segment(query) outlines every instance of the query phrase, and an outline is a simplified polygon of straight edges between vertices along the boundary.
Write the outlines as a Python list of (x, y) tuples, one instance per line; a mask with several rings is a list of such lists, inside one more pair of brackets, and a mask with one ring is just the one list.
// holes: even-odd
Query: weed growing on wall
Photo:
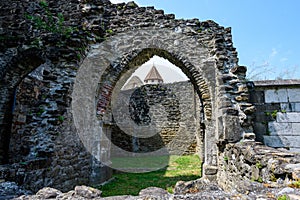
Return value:
[(283, 195), (279, 197), (278, 196), (277, 200), (290, 200), (290, 199), (287, 195)]
[(273, 120), (276, 120), (277, 115), (278, 111), (279, 110), (275, 110), (271, 112), (265, 112), (266, 116), (271, 116)]
[(44, 1), (40, 1), (39, 5), (41, 6), (42, 10), (42, 15), (34, 14), (25, 14), (25, 17), (33, 22), (34, 27), (39, 30), (44, 31), (51, 33), (55, 33), (59, 34), (64, 35), (69, 38), (72, 32), (73, 33), (77, 29), (72, 27), (65, 25), (65, 21), (64, 17), (62, 13), (58, 13), (56, 16), (51, 13), (49, 9), (49, 5)]

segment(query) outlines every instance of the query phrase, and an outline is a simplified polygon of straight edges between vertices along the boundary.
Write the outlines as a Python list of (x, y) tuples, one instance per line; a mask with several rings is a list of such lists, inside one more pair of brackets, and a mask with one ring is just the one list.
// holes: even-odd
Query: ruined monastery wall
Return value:
[[(112, 105), (113, 109), (113, 114), (115, 122), (111, 132), (112, 142), (117, 145), (130, 151), (143, 152), (148, 152), (159, 148), (157, 147), (168, 146), (171, 141), (173, 146), (171, 154), (195, 154), (201, 147), (197, 145), (197, 140), (201, 141), (203, 134), (200, 129), (200, 117), (201, 104), (198, 95), (195, 93), (194, 88), (190, 82), (177, 82), (167, 84), (151, 85), (141, 86), (146, 87), (149, 92), (145, 93), (141, 92), (139, 88), (129, 90), (121, 91), (117, 97), (116, 105)], [(134, 122), (134, 118), (130, 112), (130, 101), (134, 96), (134, 104), (140, 109), (144, 107), (149, 107), (149, 119), (145, 119), (146, 116), (139, 116), (139, 120), (149, 120), (149, 124), (140, 126), (136, 126), (138, 122)], [(130, 131), (145, 132), (145, 135), (150, 137), (150, 139), (139, 139), (135, 145), (132, 141), (134, 139), (125, 133)], [(154, 133), (159, 135), (151, 137)], [(190, 144), (186, 144), (188, 140)]]
[(262, 142), (268, 146), (279, 148), (286, 148), (295, 152), (300, 152), (300, 80), (278, 80), (274, 81), (254, 81), (255, 88), (251, 93), (251, 102), (256, 106), (256, 110), (254, 122), (254, 129), (256, 134), (257, 140)]
[[(47, 0), (47, 5), (37, 0), (31, 1), (14, 0), (0, 2), (0, 175), (0, 179), (6, 181), (14, 181), (28, 189), (35, 191), (46, 186), (52, 187), (65, 191), (73, 189), (75, 185), (93, 185), (101, 183), (111, 177), (111, 170), (103, 163), (110, 160), (111, 141), (105, 135), (111, 136), (113, 125), (125, 119), (112, 119), (122, 114), (113, 115), (114, 95), (120, 88), (116, 87), (118, 81), (126, 81), (137, 68), (155, 55), (165, 58), (180, 68), (188, 77), (193, 87), (181, 82), (168, 87), (164, 90), (149, 89), (142, 97), (148, 101), (149, 112), (139, 113), (135, 106), (141, 104), (133, 100), (125, 109), (132, 108), (128, 115), (133, 121), (142, 125), (151, 125), (153, 121), (158, 126), (153, 126), (160, 134), (162, 145), (172, 144), (170, 136), (175, 130), (180, 137), (176, 141), (173, 137), (175, 151), (185, 146), (183, 134), (194, 137), (186, 148), (195, 151), (195, 140), (203, 163), (202, 174), (204, 178), (215, 181), (219, 177), (221, 183), (236, 177), (241, 181), (245, 176), (260, 180), (254, 168), (255, 175), (251, 175), (247, 172), (236, 175), (244, 167), (249, 171), (261, 158), (250, 152), (250, 158), (246, 159), (245, 148), (234, 145), (242, 140), (253, 140), (253, 120), (255, 108), (249, 101), (249, 91), (245, 79), (247, 68), (239, 65), (237, 53), (232, 41), (231, 28), (225, 28), (210, 20), (202, 21), (195, 19), (176, 19), (174, 14), (165, 14), (163, 10), (157, 10), (153, 7), (139, 7), (133, 2), (113, 4), (106, 0)], [(277, 119), (272, 122), (266, 121), (269, 129), (281, 128), (283, 121), (289, 126), (298, 126), (298, 103), (298, 90), (278, 89), (280, 93), (289, 94), (289, 101), (280, 99), (285, 95), (276, 95), (276, 90), (268, 90), (260, 92), (271, 99), (252, 101), (258, 105), (275, 103), (277, 111), (285, 109), (286, 113), (277, 113)], [(40, 16), (42, 21), (50, 23), (46, 18), (52, 15), (55, 23), (40, 27), (32, 18)], [(295, 158), (291, 163), (300, 163), (295, 155), (283, 154)], [(262, 136), (266, 140), (276, 136), (271, 133), (270, 137)], [(226, 185), (240, 184), (237, 180)], [(298, 176), (294, 174), (292, 179), (299, 180)], [(262, 169), (267, 165), (261, 161)], [(271, 147), (268, 155), (273, 156)], [(248, 160), (254, 156), (258, 160)], [(278, 174), (276, 171), (275, 178), (280, 178)], [(191, 97), (197, 92), (196, 98)], [(255, 148), (256, 142), (251, 147)]]

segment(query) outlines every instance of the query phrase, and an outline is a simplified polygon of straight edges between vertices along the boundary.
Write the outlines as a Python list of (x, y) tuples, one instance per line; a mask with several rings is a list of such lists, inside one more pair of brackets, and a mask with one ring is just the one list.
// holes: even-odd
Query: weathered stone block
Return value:
[(259, 169), (257, 166), (253, 165), (251, 167), (251, 178), (254, 180), (258, 180), (260, 176)]
[(287, 194), (287, 198), (290, 200), (299, 200), (300, 199), (300, 195), (292, 194)]
[(241, 95), (234, 98), (236, 99), (234, 100), (239, 101), (248, 101), (249, 97), (248, 99), (248, 96), (245, 96)]
[(272, 135), (292, 135), (293, 132), (292, 123), (282, 123), (274, 122), (270, 122), (268, 124), (268, 128), (271, 136)]
[(244, 113), (248, 115), (249, 114), (250, 114), (254, 113), (256, 109), (255, 106), (250, 106), (252, 107), (249, 107), (245, 109), (244, 108)]
[(203, 166), (204, 172), (205, 170), (205, 175), (216, 175), (218, 171), (218, 167), (214, 166), (210, 166), (206, 165), (207, 166)]
[(283, 142), (281, 138), (278, 136), (264, 136), (264, 144), (271, 147), (275, 147), (279, 148), (286, 147), (286, 142)]
[(290, 136), (264, 136), (264, 142), (267, 146), (274, 147), (279, 147), (283, 148), (287, 147), (292, 148), (299, 148), (300, 141), (300, 137)]
[(289, 103), (281, 103), (281, 110), (288, 112), (300, 112), (300, 103), (295, 103), (291, 102)]
[(251, 141), (255, 141), (256, 135), (253, 133), (244, 133), (243, 138), (245, 140)]
[(300, 136), (300, 123), (292, 123), (292, 127), (293, 135), (295, 135)]
[(99, 190), (91, 187), (85, 186), (76, 186), (75, 189), (75, 194), (82, 197), (90, 199), (98, 197), (100, 197), (102, 192)]
[(276, 121), (279, 122), (286, 123), (290, 122), (295, 123), (300, 123), (300, 111), (299, 113), (297, 112), (293, 113), (277, 113)]
[(289, 102), (300, 102), (300, 88), (295, 88), (291, 89), (287, 89), (287, 91)]
[(286, 170), (291, 173), (292, 173), (292, 178), (295, 180), (300, 180), (300, 163), (296, 164), (288, 164), (285, 166), (285, 170)]
[(59, 195), (63, 193), (62, 192), (58, 190), (53, 188), (46, 187), (42, 189), (37, 192), (36, 194), (39, 198), (46, 199), (55, 198)]
[(224, 129), (224, 135), (225, 139), (226, 139), (230, 142), (236, 142), (240, 140), (243, 131), (240, 125), (239, 117), (237, 116), (231, 116), (227, 115), (222, 117)]
[(265, 93), (265, 102), (268, 103), (274, 103), (272, 102), (276, 103), (283, 102), (288, 102), (288, 98), (287, 89), (280, 89), (276, 90), (272, 89), (273, 90), (266, 90)]

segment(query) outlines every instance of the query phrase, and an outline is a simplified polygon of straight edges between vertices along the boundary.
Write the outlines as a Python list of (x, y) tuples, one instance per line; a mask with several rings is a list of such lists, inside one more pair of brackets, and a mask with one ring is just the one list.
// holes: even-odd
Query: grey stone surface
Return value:
[(11, 199), (17, 197), (21, 195), (28, 195), (32, 194), (32, 192), (27, 190), (22, 187), (18, 186), (15, 182), (1, 182), (0, 185), (0, 199), (2, 200)]
[(270, 89), (272, 90), (266, 90), (265, 93), (265, 102), (268, 103), (275, 103), (288, 102), (288, 98), (287, 98), (288, 96), (287, 89), (280, 89), (274, 90)]
[[(110, 162), (110, 139), (104, 137), (108, 128), (102, 125), (110, 119), (108, 115), (113, 92), (117, 90), (116, 83), (120, 80), (126, 80), (135, 69), (154, 55), (161, 56), (181, 68), (189, 78), (199, 96), (201, 103), (196, 109), (198, 115), (202, 115), (200, 127), (203, 131), (197, 139), (203, 146), (201, 156), (204, 160), (203, 176), (214, 180), (220, 168), (220, 155), (228, 141), (235, 142), (241, 139), (244, 133), (249, 135), (253, 132), (251, 121), (254, 108), (249, 101), (248, 89), (245, 83), (246, 67), (238, 65), (237, 53), (232, 42), (231, 28), (225, 28), (210, 20), (202, 22), (197, 19), (175, 19), (174, 14), (166, 14), (161, 10), (157, 10), (152, 7), (139, 7), (132, 2), (115, 5), (106, 0), (90, 1), (62, 1), (48, 0), (49, 10), (58, 20), (58, 14), (64, 15), (65, 21), (61, 30), (55, 33), (35, 26), (34, 21), (25, 18), (26, 14), (47, 18), (47, 14), (39, 1), (23, 1), (17, 0), (12, 3), (8, 1), (0, 1), (1, 17), (7, 28), (1, 30), (0, 57), (1, 68), (0, 101), (0, 163), (10, 163), (9, 174), (5, 168), (5, 180), (15, 180), (35, 192), (46, 185), (66, 191), (79, 185), (105, 181), (112, 173), (103, 165)], [(245, 176), (249, 176), (248, 170), (254, 169), (244, 163)], [(282, 96), (276, 96), (275, 100), (269, 94), (270, 102), (279, 100)], [(75, 198), (75, 191), (71, 191), (66, 197)], [(214, 197), (219, 198), (222, 193), (217, 190)], [(296, 101), (297, 93), (289, 92)], [(275, 105), (269, 105), (270, 109), (278, 106), (282, 101)], [(190, 199), (197, 199), (197, 196), (191, 195)], [(207, 190), (203, 198), (210, 194)], [(186, 197), (179, 196), (174, 198), (181, 199)]]
[[(192, 154), (196, 153), (197, 149), (200, 149), (201, 141), (197, 143), (196, 137), (201, 136), (201, 130), (197, 130), (197, 127), (203, 119), (200, 119), (200, 110), (197, 114), (197, 108), (201, 109), (199, 97), (195, 93), (193, 86), (190, 82), (179, 82), (171, 84), (147, 85), (133, 90), (121, 91), (112, 99), (112, 113), (114, 117), (115, 124), (109, 126), (118, 126), (112, 129), (112, 141), (115, 145), (120, 146), (124, 149), (131, 151), (133, 150), (133, 136), (138, 138), (136, 142), (139, 144), (133, 151), (140, 152), (148, 152), (152, 149), (156, 149), (160, 147), (166, 146), (170, 154), (182, 155), (183, 154)], [(148, 116), (149, 124), (140, 125), (131, 119), (132, 116), (128, 109), (132, 104), (134, 101), (134, 106), (139, 105), (136, 109), (146, 106), (149, 107), (149, 113), (144, 113), (144, 116), (134, 116), (140, 120)], [(158, 133), (161, 137), (153, 137)], [(148, 91), (145, 95), (144, 90)], [(131, 100), (134, 96), (135, 101)], [(152, 93), (156, 94), (154, 98)]]
[[(254, 122), (254, 128), (258, 141), (264, 142), (266, 145), (278, 148), (287, 148), (294, 152), (299, 152), (300, 140), (299, 132), (300, 126), (299, 90), (299, 81), (295, 80), (283, 80), (281, 81), (261, 81), (255, 82), (256, 88), (251, 93), (251, 100), (257, 108), (255, 113)], [(266, 95), (261, 95), (263, 91)]]
[(300, 88), (294, 88), (290, 89), (287, 89), (288, 96), (289, 98), (289, 102), (300, 102), (300, 97), (299, 92), (300, 94)]
[[(293, 179), (293, 177), (289, 176), (293, 168), (294, 170), (299, 164), (299, 154), (291, 152), (287, 150), (277, 150), (273, 148), (262, 145), (258, 143), (252, 142), (245, 142), (241, 143), (238, 143), (234, 145), (230, 145), (225, 149), (223, 155), (222, 153), (223, 159), (219, 162), (223, 165), (222, 172), (218, 175), (221, 175), (218, 180), (222, 187), (231, 190), (236, 187), (236, 182), (242, 180), (253, 180), (266, 183), (278, 182), (278, 180), (286, 180), (289, 184), (293, 181), (297, 181), (297, 179)], [(285, 177), (289, 177), (288, 179)]]
[(290, 112), (292, 113), (278, 113), (276, 119), (277, 122), (288, 123), (300, 123), (300, 113), (294, 112)]
[(74, 190), (75, 191), (75, 195), (77, 195), (88, 199), (92, 199), (98, 197), (100, 197), (102, 192), (101, 191), (91, 187), (83, 186), (76, 186)]
[(63, 193), (58, 190), (53, 188), (45, 187), (47, 188), (44, 188), (38, 191), (36, 194), (39, 198), (44, 199), (49, 199), (53, 198), (52, 199), (57, 197), (59, 195)]
[[(210, 182), (206, 180), (199, 179), (194, 181), (188, 182), (178, 182), (175, 188), (176, 192), (177, 193), (171, 194), (163, 189), (154, 187), (151, 187), (141, 190), (138, 196), (132, 196), (128, 195), (120, 196), (87, 198), (82, 196), (76, 195), (74, 191), (71, 191), (67, 193), (61, 194), (54, 199), (63, 199), (76, 200), (74, 199), (87, 200), (91, 199), (98, 200), (164, 200), (177, 200), (181, 199), (184, 200), (188, 199), (190, 200), (209, 199), (213, 200), (236, 199), (245, 199), (249, 200), (266, 199), (274, 200), (278, 198), (283, 195), (286, 195), (292, 199), (299, 199), (300, 191), (296, 189), (288, 187), (267, 187), (260, 183), (243, 181), (239, 182), (239, 185), (237, 185), (238, 191), (237, 190), (229, 192), (230, 191), (225, 191), (221, 188), (214, 182)], [(40, 200), (41, 198), (37, 195), (33, 195), (31, 196), (21, 196), (15, 200)]]
[(293, 135), (293, 130), (292, 123), (281, 123), (275, 122), (271, 122), (269, 123), (268, 124), (268, 130), (271, 132), (268, 134), (273, 135)]
[(281, 109), (286, 111), (287, 112), (300, 112), (300, 103), (290, 102), (288, 103), (281, 103)]

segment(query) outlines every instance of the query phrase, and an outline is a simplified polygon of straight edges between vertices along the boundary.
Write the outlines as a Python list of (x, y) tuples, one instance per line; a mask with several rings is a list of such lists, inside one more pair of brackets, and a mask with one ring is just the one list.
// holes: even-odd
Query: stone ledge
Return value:
[(300, 80), (298, 79), (291, 79), (287, 80), (268, 80), (254, 81), (255, 88), (256, 87), (267, 87), (284, 86), (300, 86)]

